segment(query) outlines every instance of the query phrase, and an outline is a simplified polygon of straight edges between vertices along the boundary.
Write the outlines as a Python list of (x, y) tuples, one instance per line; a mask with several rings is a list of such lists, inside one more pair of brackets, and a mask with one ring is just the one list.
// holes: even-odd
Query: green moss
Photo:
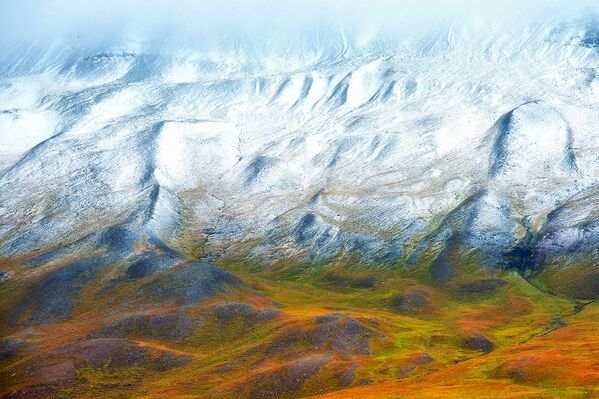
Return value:
[(544, 290), (566, 298), (581, 300), (591, 300), (599, 298), (599, 269), (597, 262), (593, 259), (575, 259), (577, 260), (562, 263), (555, 262), (547, 266), (537, 274), (536, 274), (532, 280), (535, 284)]
[(114, 368), (110, 366), (110, 360), (100, 368), (82, 368), (77, 370), (77, 374), (78, 378), (92, 385), (106, 385), (111, 387), (118, 386), (132, 386), (138, 384), (145, 371), (141, 368), (136, 367), (128, 368)]

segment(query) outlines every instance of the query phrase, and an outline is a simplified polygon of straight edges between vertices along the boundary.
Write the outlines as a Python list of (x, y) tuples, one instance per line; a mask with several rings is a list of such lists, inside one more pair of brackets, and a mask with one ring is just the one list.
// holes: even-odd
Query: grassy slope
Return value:
[(599, 306), (594, 303), (578, 314), (564, 318), (569, 325), (535, 337), (522, 344), (503, 348), (496, 351), (441, 370), (421, 378), (417, 378), (409, 381), (393, 382), (370, 387), (348, 389), (319, 397), (326, 398), (433, 398), (461, 398), (466, 397), (489, 398), (594, 398), (599, 396), (599, 339), (596, 334), (599, 323)]
[[(463, 343), (464, 338), (480, 332), (487, 337), (502, 351), (545, 331), (554, 318), (572, 311), (571, 302), (542, 293), (514, 273), (504, 272), (498, 276), (509, 282), (507, 288), (488, 294), (463, 294), (450, 287), (433, 287), (426, 280), (426, 274), (417, 270), (380, 271), (353, 269), (347, 266), (330, 269), (330, 265), (322, 267), (289, 268), (283, 265), (266, 272), (261, 266), (240, 262), (223, 262), (224, 266), (244, 279), (258, 292), (280, 304), (287, 321), (301, 325), (309, 322), (316, 316), (338, 311), (360, 319), (376, 319), (379, 330), (385, 334), (387, 339), (373, 341), (373, 355), (359, 359), (359, 366), (355, 383), (366, 382), (374, 384), (371, 390), (376, 394), (379, 385), (396, 380), (415, 381), (443, 370), (448, 370), (481, 357), (482, 352), (466, 348)], [(268, 340), (270, 331), (255, 332), (238, 342), (233, 350), (229, 347), (204, 354), (204, 362), (173, 373), (144, 386), (145, 392), (152, 392), (152, 397), (194, 397), (210, 391), (210, 386), (225, 382), (214, 378), (213, 370), (205, 367), (234, 357), (245, 350)], [(430, 302), (424, 309), (413, 312), (399, 312), (393, 308), (392, 297), (415, 288), (427, 292)], [(329, 278), (330, 274), (356, 282), (369, 278), (378, 281), (374, 288), (360, 288), (351, 283), (343, 286)], [(424, 353), (431, 355), (434, 361), (410, 370), (415, 358)], [(451, 284), (458, 284), (460, 278), (467, 280), (486, 277), (479, 269), (475, 275), (465, 267), (462, 276)], [(243, 380), (244, 375), (254, 370), (243, 369), (237, 374), (229, 374), (226, 378)], [(307, 389), (298, 395), (308, 395), (315, 392)], [(532, 388), (521, 388), (528, 392), (538, 392)], [(485, 375), (476, 378), (486, 380)], [(194, 351), (193, 346), (185, 350)]]
[[(60, 390), (63, 397), (145, 397), (149, 398), (254, 397), (256, 384), (266, 384), (264, 375), (277, 377), (293, 358), (280, 352), (266, 359), (257, 349), (286, 334), (292, 328), (307, 329), (314, 324), (315, 317), (336, 312), (347, 314), (382, 335), (371, 340), (372, 355), (335, 356), (332, 362), (302, 383), (300, 388), (280, 397), (299, 397), (334, 391), (328, 397), (350, 398), (451, 397), (593, 397), (593, 386), (599, 385), (598, 342), (593, 333), (599, 324), (599, 307), (588, 306), (581, 314), (571, 316), (574, 306), (572, 302), (541, 292), (514, 272), (501, 272), (493, 275), (477, 266), (475, 256), (467, 253), (460, 261), (455, 278), (445, 285), (437, 286), (430, 281), (427, 265), (387, 270), (361, 268), (348, 261), (324, 265), (294, 265), (283, 263), (271, 269), (245, 261), (222, 261), (221, 266), (232, 271), (247, 282), (254, 291), (235, 298), (222, 297), (184, 310), (189, 316), (200, 315), (215, 301), (234, 300), (249, 303), (257, 309), (277, 307), (283, 314), (277, 320), (248, 328), (243, 323), (235, 321), (224, 326), (209, 318), (186, 340), (141, 340), (143, 344), (158, 349), (167, 349), (191, 356), (193, 360), (183, 366), (162, 372), (141, 368), (117, 369), (107, 368), (78, 370), (78, 385)], [(100, 325), (100, 321), (106, 314), (126, 311), (115, 306), (135, 292), (135, 284), (124, 284), (110, 295), (97, 295), (98, 290), (111, 275), (99, 275), (92, 284), (82, 289), (82, 297), (74, 314), (67, 321), (49, 326), (28, 329), (39, 346), (48, 347), (80, 339)], [(505, 287), (485, 293), (463, 291), (463, 284), (499, 277), (508, 283)], [(495, 351), (488, 354), (467, 347), (464, 340), (479, 333), (495, 344)], [(357, 364), (352, 386), (364, 384), (369, 386), (346, 389), (339, 385), (338, 369), (350, 364)], [(426, 298), (426, 305), (398, 310), (396, 298), (418, 292)], [(552, 332), (558, 318), (570, 324)], [(9, 288), (3, 287), (2, 302), (8, 302)], [(20, 297), (26, 289), (24, 285), (14, 285)], [(236, 366), (222, 372), (223, 367), (232, 363)], [(292, 348), (299, 353), (304, 349), (300, 346)], [(423, 353), (429, 359), (422, 363)]]

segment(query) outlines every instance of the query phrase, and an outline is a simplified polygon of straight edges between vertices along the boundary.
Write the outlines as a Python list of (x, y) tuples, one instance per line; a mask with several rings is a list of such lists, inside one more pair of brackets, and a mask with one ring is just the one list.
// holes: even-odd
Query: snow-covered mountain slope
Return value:
[(390, 264), (402, 260), (414, 263), (427, 249), (453, 245), (457, 239), (462, 247), (479, 249), (492, 266), (502, 264), (502, 255), (529, 233), (542, 232), (538, 249), (549, 252), (596, 239), (596, 233), (579, 233), (599, 220), (594, 193), (599, 182), (598, 136), (599, 116), (599, 22), (588, 16), (561, 20), (549, 19), (506, 30), (492, 24), (448, 24), (401, 37), (386, 33), (367, 39), (336, 26), (309, 46), (247, 48), (242, 45), (225, 50), (151, 46), (150, 42), (124, 40), (91, 50), (66, 42), (15, 50), (4, 55), (0, 65), (0, 239), (2, 256), (18, 256), (67, 244), (107, 227), (122, 225), (180, 248), (183, 242), (201, 242), (205, 256), (254, 256), (267, 261), (290, 257), (323, 260), (342, 253), (357, 253), (367, 262)]

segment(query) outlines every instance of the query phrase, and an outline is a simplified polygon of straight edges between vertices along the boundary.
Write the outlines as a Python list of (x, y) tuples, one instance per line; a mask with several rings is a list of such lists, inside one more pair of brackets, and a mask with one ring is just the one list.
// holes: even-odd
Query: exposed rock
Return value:
[(431, 363), (435, 360), (433, 356), (426, 352), (422, 352), (414, 355), (410, 357), (410, 360), (414, 362), (417, 365), (422, 366), (427, 365)]
[(398, 370), (399, 375), (403, 376), (410, 373), (418, 368), (418, 367), (425, 366), (431, 363), (435, 360), (431, 355), (425, 352), (419, 352), (421, 353), (416, 353), (410, 356), (408, 360), (409, 363)]
[(360, 288), (365, 289), (374, 288), (378, 282), (374, 276), (353, 276), (349, 274), (342, 273), (331, 271), (326, 274), (324, 278), (328, 282), (336, 286), (343, 288)]
[(372, 385), (374, 383), (374, 379), (370, 378), (365, 378), (367, 379), (362, 379), (356, 384), (359, 386), (365, 386)]
[(492, 372), (493, 377), (498, 378), (510, 379), (517, 383), (524, 384), (537, 384), (551, 377), (551, 371), (545, 367), (543, 367), (543, 361), (539, 356), (533, 355), (529, 355), (518, 358), (509, 360), (501, 364), (496, 368)]
[(232, 274), (217, 267), (211, 264), (203, 262), (192, 262), (177, 266), (168, 271), (156, 274), (156, 278), (140, 287), (142, 293), (141, 297), (147, 300), (165, 302), (178, 302), (184, 304), (188, 304), (199, 303), (227, 289), (239, 288), (243, 285), (242, 281)]
[(157, 339), (180, 339), (188, 337), (192, 334), (197, 326), (197, 322), (184, 315), (171, 313), (172, 314), (152, 314), (138, 313), (121, 317), (113, 320), (92, 335), (94, 337), (105, 337), (122, 338), (133, 337)]
[(162, 271), (167, 270), (180, 262), (184, 261), (184, 258), (175, 253), (171, 253), (162, 255), (158, 255), (155, 253), (150, 251), (136, 257), (128, 268), (126, 273), (128, 278), (135, 279), (143, 277)]
[[(272, 309), (257, 309), (250, 305), (236, 302), (222, 302), (211, 306), (199, 317), (198, 324), (198, 331), (197, 336), (206, 338), (207, 342), (213, 342), (210, 340), (216, 340), (221, 346), (231, 342), (236, 339), (242, 339), (250, 334), (256, 329), (279, 318), (283, 312)], [(222, 366), (222, 370), (234, 367), (237, 362), (232, 362)]]
[(487, 279), (479, 280), (468, 283), (463, 284), (458, 287), (458, 292), (469, 295), (481, 295), (493, 293), (502, 289), (507, 286), (507, 281), (500, 279), (493, 278), (491, 279)]
[(85, 366), (95, 368), (99, 368), (108, 365), (111, 367), (124, 367), (139, 366), (159, 370), (164, 370), (179, 366), (191, 360), (190, 356), (180, 355), (168, 350), (147, 348), (132, 340), (107, 338), (97, 338), (65, 345), (55, 348), (51, 352), (52, 354), (74, 358), (78, 363), (78, 367)]
[(495, 346), (492, 342), (483, 335), (479, 333), (475, 334), (475, 335), (468, 337), (464, 339), (464, 346), (468, 349), (477, 351), (481, 351), (485, 353), (488, 353), (494, 350)]
[(120, 226), (113, 226), (89, 234), (73, 242), (58, 247), (43, 253), (28, 260), (26, 264), (36, 268), (50, 263), (59, 262), (67, 256), (73, 256), (79, 254), (83, 256), (88, 253), (102, 252), (108, 257), (115, 259), (122, 259), (128, 257), (133, 252), (135, 244), (139, 238), (139, 234), (126, 227)]
[(317, 354), (298, 359), (290, 362), (274, 370), (261, 373), (251, 379), (254, 387), (248, 398), (262, 399), (278, 398), (286, 394), (292, 393), (301, 389), (305, 381), (319, 372), (322, 367), (332, 360), (331, 355)]
[(249, 326), (262, 322), (272, 321), (281, 315), (280, 311), (271, 309), (257, 310), (250, 305), (236, 302), (222, 302), (213, 306), (208, 313), (213, 315), (220, 321), (225, 323), (237, 318), (244, 318), (245, 324)]
[(453, 248), (453, 244), (448, 244), (434, 260), (430, 266), (429, 270), (433, 283), (437, 285), (447, 283), (453, 277), (455, 273), (455, 269), (450, 259), (450, 255)]
[(36, 385), (15, 389), (6, 395), (1, 397), (3, 399), (45, 399), (53, 397), (57, 390), (58, 386), (50, 384), (51, 385)]
[(329, 351), (338, 353), (343, 356), (348, 357), (359, 355), (371, 355), (369, 339), (381, 334), (364, 326), (349, 316), (337, 314), (323, 316), (317, 317), (315, 321), (317, 325), (314, 329), (306, 332), (306, 337), (317, 350), (326, 349)]
[[(277, 220), (272, 230), (268, 234), (268, 240), (260, 245), (254, 250), (252, 254), (263, 254), (268, 258), (272, 258), (273, 251), (273, 244), (278, 247), (284, 243), (304, 252), (309, 260), (329, 260), (340, 253), (351, 253), (360, 254), (362, 259), (367, 262), (375, 261), (388, 266), (398, 261), (403, 254), (401, 245), (397, 244), (394, 239), (392, 244), (379, 236), (344, 230), (330, 219), (324, 218), (320, 214), (313, 212), (305, 213), (300, 209), (286, 213), (282, 218)], [(293, 230), (289, 232), (288, 223), (295, 224)]]
[(12, 358), (26, 347), (26, 343), (22, 340), (14, 338), (0, 338), (0, 362)]
[(341, 377), (340, 382), (342, 387), (347, 387), (351, 385), (355, 379), (356, 375), (356, 369), (358, 368), (358, 364), (357, 363), (353, 363), (346, 368), (341, 375)]
[(78, 261), (62, 267), (49, 273), (33, 286), (24, 298), (20, 301), (7, 313), (11, 323), (22, 323), (26, 325), (37, 325), (64, 320), (70, 316), (75, 308), (82, 285), (91, 281), (102, 267), (109, 261), (106, 257), (98, 257)]
[(299, 347), (305, 351), (334, 353), (344, 358), (351, 358), (355, 356), (371, 355), (370, 339), (374, 337), (382, 337), (381, 333), (364, 326), (349, 316), (341, 314), (329, 314), (318, 317), (314, 320), (315, 324), (307, 329), (303, 329), (295, 326), (288, 329), (281, 333), (264, 348), (266, 358), (277, 356), (288, 357), (300, 352)]
[(413, 315), (426, 312), (430, 310), (431, 306), (429, 294), (424, 290), (416, 288), (411, 288), (405, 293), (396, 295), (391, 298), (391, 306), (395, 312)]
[(8, 378), (18, 380), (20, 388), (7, 396), (17, 398), (42, 397), (48, 397), (60, 387), (75, 385), (79, 382), (78, 370), (84, 368), (111, 368), (109, 369), (136, 367), (143, 369), (158, 371), (165, 371), (182, 365), (192, 360), (191, 356), (185, 355), (169, 350), (143, 345), (136, 341), (122, 339), (100, 338), (81, 341), (56, 347), (10, 366), (0, 371), (0, 380)]
[(35, 370), (35, 374), (43, 379), (47, 384), (57, 385), (67, 383), (72, 383), (77, 377), (75, 364), (73, 360), (67, 360), (62, 362), (45, 366), (40, 367)]
[(545, 328), (544, 330), (548, 332), (561, 328), (568, 326), (568, 323), (560, 318), (553, 318), (550, 322)]
[(400, 376), (403, 376), (417, 369), (417, 366), (413, 364), (410, 364), (399, 369), (398, 372)]

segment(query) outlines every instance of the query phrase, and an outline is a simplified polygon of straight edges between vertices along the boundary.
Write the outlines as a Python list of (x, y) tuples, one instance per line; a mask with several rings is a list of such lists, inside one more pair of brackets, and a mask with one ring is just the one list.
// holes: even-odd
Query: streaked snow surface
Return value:
[[(483, 248), (490, 243), (507, 248), (523, 236), (527, 220), (535, 232), (553, 231), (543, 245), (566, 248), (583, 236), (593, 241), (599, 206), (595, 194), (599, 188), (599, 22), (589, 14), (560, 19), (552, 18), (508, 28), (494, 25), (449, 23), (405, 35), (347, 31), (342, 27), (326, 28), (309, 44), (268, 47), (268, 41), (207, 48), (160, 46), (139, 39), (122, 39), (91, 51), (66, 40), (49, 46), (18, 47), (2, 56), (0, 67), (0, 240), (4, 254), (17, 254), (70, 242), (90, 232), (114, 224), (129, 224), (174, 243), (186, 233), (207, 241), (208, 253), (219, 255), (253, 255), (269, 259), (300, 254), (314, 258), (328, 258), (342, 251), (359, 251), (366, 259), (392, 262), (410, 255), (425, 237), (447, 237), (446, 228), (465, 232), (471, 246)], [(462, 214), (459, 225), (446, 222), (457, 212)]]

